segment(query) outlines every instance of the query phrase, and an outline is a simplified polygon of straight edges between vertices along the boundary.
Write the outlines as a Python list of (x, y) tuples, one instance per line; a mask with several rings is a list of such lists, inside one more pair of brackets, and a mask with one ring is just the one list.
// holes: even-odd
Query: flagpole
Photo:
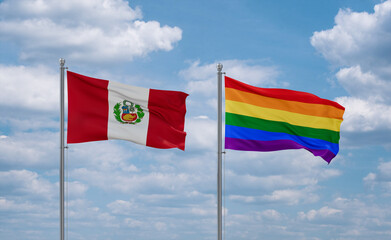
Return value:
[(217, 212), (218, 216), (218, 240), (222, 240), (222, 73), (223, 64), (219, 63), (217, 65), (218, 90), (218, 130), (217, 134), (218, 140), (218, 163), (217, 184), (218, 208)]
[(61, 58), (60, 59), (59, 61), (60, 65), (60, 129), (60, 175), (60, 179), (59, 183), (60, 187), (60, 240), (64, 240), (64, 152), (65, 148), (64, 137), (64, 87), (64, 81), (65, 59)]

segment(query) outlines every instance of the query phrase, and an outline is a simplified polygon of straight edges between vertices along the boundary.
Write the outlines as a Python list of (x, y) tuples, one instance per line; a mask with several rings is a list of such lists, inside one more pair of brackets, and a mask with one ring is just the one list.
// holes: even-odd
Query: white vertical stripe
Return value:
[[(148, 128), (149, 120), (148, 102), (149, 96), (149, 88), (144, 88), (131, 86), (120, 83), (109, 81), (108, 88), (109, 113), (108, 120), (108, 139), (119, 139), (128, 140), (139, 144), (146, 145), (146, 140)], [(117, 103), (121, 103), (121, 107), (124, 100), (127, 100), (136, 104), (140, 105), (145, 115), (144, 116), (139, 123), (133, 124), (125, 124), (118, 121), (115, 117), (114, 108)], [(122, 115), (122, 108), (121, 113)]]

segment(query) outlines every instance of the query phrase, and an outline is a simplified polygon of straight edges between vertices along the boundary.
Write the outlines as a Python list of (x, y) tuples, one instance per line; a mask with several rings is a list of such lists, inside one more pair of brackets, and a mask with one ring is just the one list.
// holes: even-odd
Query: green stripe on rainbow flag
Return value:
[(338, 143), (340, 138), (340, 132), (323, 129), (311, 128), (299, 126), (292, 125), (288, 123), (284, 122), (280, 122), (267, 120), (236, 114), (228, 113), (228, 111), (225, 115), (225, 119), (226, 125), (230, 125), (235, 126), (244, 127), (261, 130), (272, 132), (288, 133), (288, 134), (307, 137), (312, 138), (320, 139), (334, 143)]

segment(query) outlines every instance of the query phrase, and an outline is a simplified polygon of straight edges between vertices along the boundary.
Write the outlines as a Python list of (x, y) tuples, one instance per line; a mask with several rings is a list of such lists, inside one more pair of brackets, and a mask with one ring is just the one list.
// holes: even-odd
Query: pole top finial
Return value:
[(218, 71), (221, 72), (223, 68), (223, 64), (219, 63), (217, 63), (217, 67), (216, 65)]
[(64, 66), (65, 62), (65, 59), (61, 58), (59, 60), (60, 65), (63, 66)]

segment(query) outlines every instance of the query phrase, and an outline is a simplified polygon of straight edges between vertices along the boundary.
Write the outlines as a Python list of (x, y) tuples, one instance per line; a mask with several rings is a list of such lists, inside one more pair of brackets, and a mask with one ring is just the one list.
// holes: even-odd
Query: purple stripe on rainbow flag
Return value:
[(311, 152), (313, 155), (322, 157), (326, 161), (329, 163), (336, 155), (328, 149), (322, 150), (311, 149), (303, 146), (294, 141), (290, 140), (277, 140), (269, 141), (249, 140), (243, 139), (231, 138), (225, 137), (225, 148), (228, 149), (246, 151), (265, 151), (263, 152), (271, 151), (275, 151), (293, 149), (305, 149)]

